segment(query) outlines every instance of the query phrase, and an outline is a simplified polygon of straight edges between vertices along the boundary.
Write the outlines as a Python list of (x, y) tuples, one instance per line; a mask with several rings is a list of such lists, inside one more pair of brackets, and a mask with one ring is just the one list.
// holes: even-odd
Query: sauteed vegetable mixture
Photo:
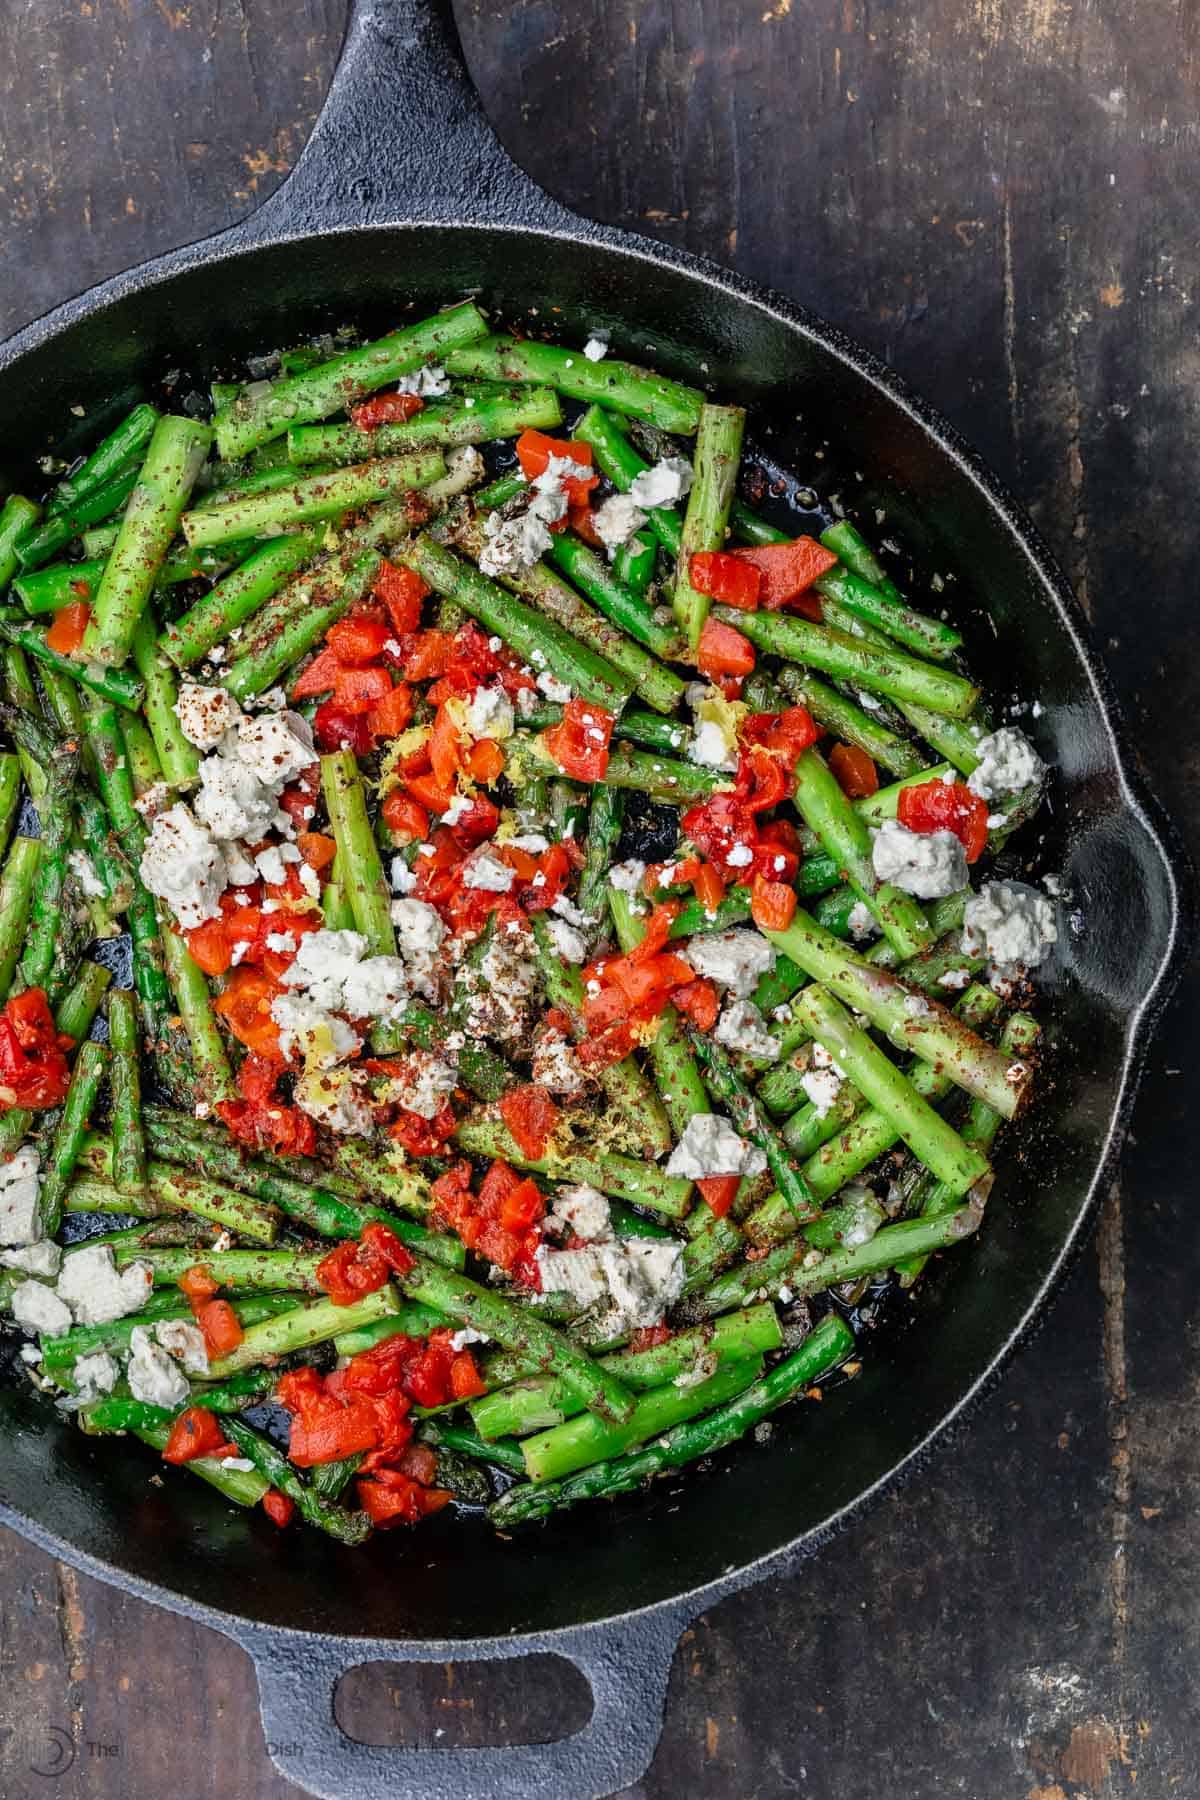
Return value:
[(1026, 980), (1055, 944), (1055, 906), (995, 859), (1037, 808), (1045, 769), (1020, 727), (988, 713), (932, 578), (926, 612), (912, 607), (864, 537), (837, 509), (790, 521), (743, 446), (744, 410), (615, 357), (601, 335), (575, 350), (497, 335), (469, 302), (373, 342), (328, 339), (253, 362), (244, 381), (137, 405), (35, 502), (14, 493), (0, 512), (3, 869), (0, 878), (0, 1301), (26, 1375), (87, 1433), (128, 1434), (282, 1528), (296, 1516), (347, 1543), (461, 1502), (506, 1527), (639, 1484), (726, 1446), (853, 1358), (864, 1298), (916, 1284), (927, 1261), (980, 1226), (996, 1132), (1029, 1102), (1038, 1041)]

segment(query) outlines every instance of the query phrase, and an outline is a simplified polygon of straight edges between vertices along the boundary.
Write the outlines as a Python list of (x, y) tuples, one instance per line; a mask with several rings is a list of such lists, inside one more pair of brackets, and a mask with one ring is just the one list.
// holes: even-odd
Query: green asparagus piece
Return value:
[(650, 1390), (639, 1398), (630, 1417), (619, 1424), (584, 1413), (523, 1440), (522, 1451), (528, 1475), (536, 1482), (556, 1480), (578, 1469), (612, 1457), (732, 1398), (758, 1379), (763, 1367), (761, 1356), (720, 1364), (711, 1376), (693, 1385), (679, 1386), (672, 1382)]
[(20, 566), (20, 562), (16, 547), (20, 540), (31, 535), (41, 516), (41, 507), (21, 495), (13, 494), (6, 499), (0, 511), (0, 591), (7, 586)]
[(684, 647), (676, 628), (661, 622), (650, 605), (621, 579), (607, 559), (569, 530), (555, 534), (550, 557), (557, 567), (617, 626), (659, 657), (679, 661)]
[(797, 1218), (802, 1221), (815, 1216), (819, 1208), (796, 1158), (762, 1114), (753, 1096), (738, 1074), (729, 1055), (715, 1041), (689, 1026), (689, 1035), (710, 1092), (727, 1106), (739, 1132), (762, 1152), (779, 1190)]
[(666, 431), (689, 435), (697, 432), (704, 396), (697, 390), (635, 365), (606, 357), (602, 362), (591, 362), (580, 354), (549, 345), (496, 335), (455, 349), (444, 357), (444, 368), (453, 376), (495, 381), (545, 383), (576, 400), (601, 403), (611, 410), (645, 420)]
[(278, 593), (286, 581), (314, 555), (319, 541), (315, 533), (295, 532), (265, 541), (181, 617), (164, 629), (159, 641), (161, 649), (181, 670), (190, 668), (246, 621)]
[(216, 1381), (260, 1364), (264, 1359), (275, 1358), (331, 1340), (341, 1332), (351, 1331), (382, 1320), (398, 1311), (399, 1305), (393, 1287), (389, 1283), (349, 1305), (339, 1305), (328, 1299), (308, 1301), (281, 1316), (247, 1327), (241, 1342), (227, 1355), (212, 1362), (209, 1372)]
[(369, 954), (394, 956), (397, 950), (390, 912), (391, 897), (368, 816), (362, 779), (353, 751), (334, 752), (321, 758), (322, 786), (357, 930), (366, 938)]
[(471, 1154), (503, 1158), (513, 1166), (546, 1175), (555, 1181), (590, 1184), (608, 1195), (671, 1217), (682, 1217), (691, 1205), (692, 1183), (681, 1178), (667, 1176), (652, 1163), (613, 1152), (591, 1152), (581, 1146), (562, 1153), (551, 1152), (541, 1160), (527, 1159), (500, 1120), (486, 1115), (475, 1115), (461, 1121), (452, 1139), (461, 1150)]
[(438, 451), (424, 451), (405, 456), (383, 458), (321, 475), (304, 475), (292, 485), (233, 499), (217, 506), (193, 509), (182, 517), (182, 528), (189, 545), (201, 546), (261, 535), (338, 517), (346, 512), (424, 487), (446, 475), (446, 464)]
[(914, 997), (896, 977), (841, 944), (801, 910), (784, 932), (765, 931), (767, 939), (854, 1010), (861, 1013), (895, 1045), (945, 1069), (955, 1084), (994, 1107), (1006, 1118), (1015, 1117), (1028, 1095), (1031, 1072), (1006, 1058), (1003, 1052), (979, 1039), (943, 1008), (918, 994), (919, 1009), (907, 1004)]
[(206, 978), (193, 960), (181, 935), (169, 927), (162, 932), (161, 943), (166, 973), (189, 1044), (196, 1073), (203, 1083), (206, 1097), (213, 1101), (234, 1098), (234, 1082), (212, 1005)]
[(229, 1417), (224, 1422), (224, 1429), (229, 1440), (236, 1444), (242, 1455), (250, 1459), (267, 1482), (293, 1502), (304, 1519), (341, 1543), (352, 1546), (363, 1542), (372, 1528), (366, 1512), (348, 1510), (326, 1500), (312, 1487), (304, 1482), (282, 1451), (240, 1419)]
[(60, 1227), (64, 1201), (109, 1060), (108, 1047), (88, 1039), (80, 1046), (72, 1073), (70, 1086), (47, 1158), (39, 1194), (39, 1216), (42, 1236), (55, 1237)]
[(45, 799), (39, 806), (42, 829), (42, 849), (35, 876), (26, 941), (19, 963), (19, 976), (25, 987), (47, 986), (63, 931), (64, 894), (67, 872), (67, 859), (74, 819), (73, 791), (79, 772), (79, 747), (62, 742), (56, 744), (49, 761)]
[(211, 429), (188, 418), (165, 416), (158, 420), (101, 582), (80, 652), (85, 660), (119, 668), (128, 657), (137, 625), (213, 438)]
[(488, 330), (482, 313), (469, 301), (447, 311), (267, 385), (254, 383), (220, 406), (215, 420), (218, 453), (230, 461), (302, 424), (327, 417), (387, 385), (431, 359), (437, 359), (455, 345), (483, 335)]
[(573, 690), (618, 715), (634, 687), (633, 679), (556, 623), (520, 601), (468, 563), (426, 535), (420, 535), (401, 558), (437, 592), (457, 602), (490, 632), (500, 636), (525, 660), (553, 672)]
[(107, 667), (95, 661), (85, 663), (63, 655), (48, 646), (45, 632), (14, 610), (0, 610), (0, 633), (11, 643), (20, 647), (40, 663), (56, 670), (81, 685), (120, 706), (135, 710), (141, 705), (144, 684), (135, 674), (123, 668)]
[(176, 710), (179, 690), (176, 666), (158, 649), (158, 626), (152, 608), (148, 603), (140, 618), (132, 642), (132, 656), (145, 685), (144, 712), (160, 762), (163, 777), (170, 786), (188, 788), (196, 783), (199, 767), (199, 751), (184, 735)]
[[(717, 1322), (674, 1334), (668, 1341), (645, 1350), (620, 1350), (600, 1359), (604, 1364), (637, 1393), (677, 1381), (714, 1372), (717, 1364), (738, 1361), (778, 1349), (784, 1341), (774, 1306), (762, 1304), (727, 1315)], [(482, 1440), (492, 1440), (547, 1429), (584, 1410), (569, 1382), (549, 1376), (518, 1377), (511, 1385), (495, 1385), (501, 1378), (501, 1364), (513, 1361), (502, 1354), (487, 1363), (484, 1377), (493, 1384), (491, 1392), (468, 1403), (467, 1409)]]
[(684, 1421), (657, 1440), (629, 1454), (598, 1463), (566, 1480), (524, 1485), (509, 1489), (490, 1509), (491, 1521), (502, 1528), (562, 1509), (583, 1500), (633, 1491), (648, 1479), (710, 1455), (734, 1442), (783, 1404), (796, 1397), (846, 1359), (854, 1347), (853, 1334), (837, 1314), (830, 1314), (815, 1327), (804, 1343), (719, 1409), (699, 1418)]
[(692, 555), (723, 549), (738, 470), (745, 419), (744, 408), (705, 404), (701, 409), (695, 447), (695, 473), (684, 520), (672, 601), (678, 622), (694, 657), (710, 605), (709, 597), (693, 588), (687, 576)]
[(124, 988), (111, 991), (108, 1008), (109, 1038), (111, 1049), (111, 1128), (113, 1148), (112, 1167), (114, 1184), (121, 1193), (140, 1196), (146, 1185), (146, 1159), (141, 1107), (141, 1088), (136, 1008), (133, 993)]
[(0, 994), (7, 997), (25, 939), (37, 870), (42, 848), (41, 840), (18, 836), (12, 842), (0, 876)]
[(522, 385), (428, 404), (408, 420), (363, 429), (351, 423), (293, 428), (288, 431), (288, 452), (292, 461), (301, 465), (315, 462), (350, 463), (376, 456), (387, 456), (432, 445), (443, 446), (473, 444), (516, 435), (527, 428), (551, 430), (563, 423), (559, 399), (551, 388)]
[(962, 677), (895, 650), (869, 643), (866, 639), (791, 615), (718, 607), (715, 616), (738, 629), (759, 648), (904, 703), (911, 702), (956, 719), (966, 719), (977, 702), (979, 690)]

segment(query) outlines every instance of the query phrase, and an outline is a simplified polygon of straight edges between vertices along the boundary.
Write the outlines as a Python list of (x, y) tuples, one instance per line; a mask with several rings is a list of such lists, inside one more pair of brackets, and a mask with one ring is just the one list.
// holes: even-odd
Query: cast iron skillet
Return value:
[[(341, 62), (311, 143), (285, 186), (245, 225), (111, 280), (32, 325), (0, 350), (5, 445), (35, 445), (132, 380), (157, 381), (171, 365), (204, 371), (345, 320), (385, 329), (410, 305), (414, 316), (473, 292), (508, 322), (556, 328), (573, 342), (606, 325), (618, 350), (752, 403), (774, 454), (859, 509), (871, 529), (877, 505), (921, 567), (945, 572), (978, 669), (991, 669), (996, 696), (1037, 696), (1046, 710), (1029, 728), (1056, 771), (1043, 866), (1064, 869), (1082, 931), (1064, 930), (1063, 971), (1049, 1016), (1054, 1085), (1031, 1124), (1007, 1136), (986, 1230), (940, 1265), (909, 1329), (890, 1332), (866, 1355), (863, 1375), (779, 1424), (767, 1446), (742, 1446), (709, 1470), (606, 1509), (584, 1509), (505, 1543), (484, 1527), (441, 1519), (354, 1552), (232, 1512), (195, 1483), (150, 1486), (141, 1451), (89, 1443), (16, 1385), (0, 1390), (0, 1518), (86, 1570), (229, 1633), (257, 1663), (266, 1736), (281, 1772), (313, 1793), (353, 1800), (386, 1793), (458, 1800), (602, 1795), (638, 1779), (655, 1749), (671, 1655), (683, 1625), (720, 1596), (766, 1575), (780, 1576), (921, 1455), (979, 1393), (1046, 1304), (1116, 1156), (1150, 1033), (1186, 930), (1183, 863), (1128, 769), (1107, 685), (1063, 579), (1012, 500), (949, 426), (868, 355), (796, 304), (686, 254), (577, 219), (512, 165), (483, 119), (460, 59), (448, 0), (357, 0)], [(362, 1661), (494, 1658), (537, 1649), (564, 1653), (587, 1673), (596, 1706), (586, 1729), (556, 1744), (482, 1750), (419, 1751), (352, 1744), (334, 1724), (330, 1691), (342, 1672)]]

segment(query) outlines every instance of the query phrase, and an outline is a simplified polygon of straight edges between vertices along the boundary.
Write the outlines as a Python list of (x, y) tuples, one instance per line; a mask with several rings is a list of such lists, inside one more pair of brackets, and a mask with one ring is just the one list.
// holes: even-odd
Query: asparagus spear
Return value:
[(510, 1488), (489, 1510), (493, 1522), (501, 1527), (539, 1517), (589, 1498), (604, 1497), (631, 1491), (651, 1477), (712, 1454), (746, 1434), (754, 1425), (835, 1368), (854, 1348), (853, 1334), (838, 1316), (831, 1314), (788, 1356), (716, 1411), (677, 1425), (663, 1437), (630, 1454), (603, 1461), (566, 1480)]

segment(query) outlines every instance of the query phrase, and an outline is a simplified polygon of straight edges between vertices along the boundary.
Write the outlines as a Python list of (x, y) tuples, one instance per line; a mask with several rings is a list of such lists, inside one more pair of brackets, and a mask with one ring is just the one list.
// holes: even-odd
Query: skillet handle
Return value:
[(255, 1663), (268, 1752), (279, 1771), (304, 1791), (331, 1800), (489, 1800), (596, 1800), (635, 1783), (648, 1767), (661, 1734), (667, 1683), (675, 1648), (691, 1613), (673, 1607), (619, 1624), (585, 1627), (520, 1647), (495, 1640), (472, 1648), (468, 1660), (504, 1660), (531, 1648), (568, 1658), (588, 1678), (594, 1710), (585, 1728), (557, 1742), (474, 1748), (422, 1749), (362, 1744), (343, 1734), (334, 1717), (334, 1692), (341, 1677), (368, 1659), (447, 1662), (459, 1654), (453, 1644), (383, 1644), (376, 1646), (290, 1634), (238, 1635)]
[(352, 0), (346, 34), (331, 86), (310, 138), (289, 178), (231, 235), (253, 245), (344, 227), (435, 221), (556, 229), (578, 221), (511, 161), (488, 124), (465, 64), (451, 0)]

